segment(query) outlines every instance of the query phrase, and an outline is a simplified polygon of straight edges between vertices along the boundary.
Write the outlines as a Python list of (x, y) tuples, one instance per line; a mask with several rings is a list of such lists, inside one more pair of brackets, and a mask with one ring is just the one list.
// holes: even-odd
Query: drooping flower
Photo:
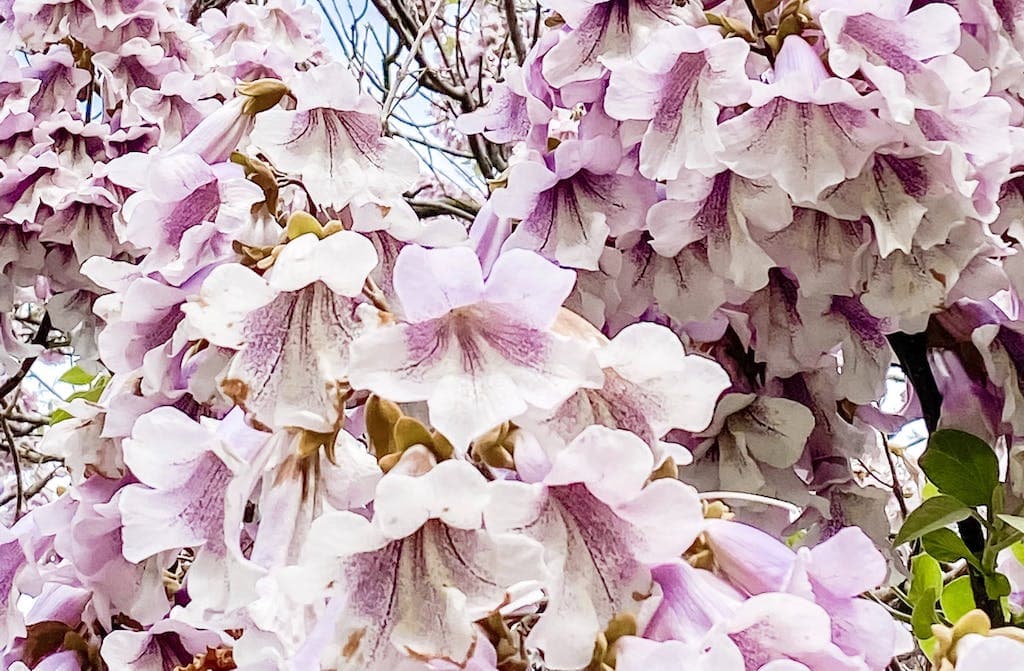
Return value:
[(717, 275), (732, 282), (738, 288), (750, 291), (761, 289), (768, 283), (768, 272), (776, 263), (755, 240), (758, 232), (772, 232), (785, 229), (792, 221), (793, 211), (787, 194), (769, 180), (756, 181), (745, 179), (729, 171), (723, 171), (712, 177), (691, 173), (669, 183), (666, 189), (668, 199), (655, 204), (647, 214), (647, 228), (652, 237), (651, 247), (662, 256), (673, 257), (694, 242), (704, 242), (710, 267)]
[(931, 3), (911, 11), (909, 2), (890, 3), (876, 0), (856, 0), (852, 2), (823, 0), (810, 5), (819, 13), (818, 19), (829, 45), (828, 63), (838, 77), (849, 77), (859, 70), (884, 96), (892, 117), (900, 123), (908, 123), (913, 116), (914, 109), (942, 107), (948, 103), (952, 92), (939, 73), (930, 69), (927, 64), (928, 59), (952, 54), (960, 44), (960, 18), (954, 8), (945, 3)]
[(285, 244), (265, 277), (239, 264), (227, 264), (214, 269), (204, 282), (196, 299), (181, 307), (188, 316), (187, 327), (192, 334), (222, 347), (239, 350), (220, 379), (221, 389), (245, 410), (257, 426), (278, 428), (291, 427), (329, 434), (339, 427), (345, 398), (348, 392), (349, 346), (362, 326), (357, 299), (370, 272), (379, 260), (371, 243), (363, 235), (340, 230), (321, 239), (314, 233), (303, 234)]
[(554, 455), (556, 443), (567, 443), (591, 426), (597, 425), (630, 431), (655, 448), (667, 432), (673, 429), (703, 431), (710, 423), (719, 394), (729, 386), (729, 380), (724, 370), (715, 363), (698, 355), (686, 354), (678, 337), (665, 327), (650, 323), (640, 323), (626, 327), (609, 342), (597, 350), (596, 356), (604, 372), (604, 385), (598, 389), (585, 388), (578, 391), (552, 414), (540, 413), (533, 417), (517, 420), (541, 438), (545, 451)]
[(312, 68), (289, 82), (290, 89), (297, 102), (294, 110), (271, 110), (258, 116), (253, 141), (278, 169), (300, 176), (316, 202), (340, 209), (348, 205), (378, 204), (385, 207), (408, 207), (398, 197), (411, 186), (419, 172), (417, 159), (407, 148), (390, 138), (383, 137), (378, 106), (372, 98), (360, 92), (358, 82), (341, 63), (332, 63)]
[(573, 285), (574, 272), (560, 269), (530, 251), (511, 250), (498, 257), (485, 281), (476, 255), (468, 248), (428, 250), (410, 245), (400, 252), (394, 271), (395, 290), (402, 307), (403, 322), (366, 332), (353, 343), (349, 377), (354, 388), (366, 389), (395, 402), (427, 401), (431, 423), (459, 450), (465, 450), (473, 439), (532, 407), (552, 409), (579, 388), (601, 385), (601, 369), (591, 350), (551, 331), (561, 305)]
[(644, 214), (655, 198), (653, 184), (638, 175), (618, 174), (623, 152), (619, 141), (606, 135), (591, 139), (565, 141), (544, 162), (529, 160), (516, 164), (510, 171), (507, 187), (495, 193), (491, 201), (494, 213), (501, 217), (519, 221), (503, 249), (525, 248), (533, 250), (565, 266), (594, 269), (609, 234), (617, 236), (642, 228)]
[(672, 180), (679, 176), (681, 170), (715, 170), (720, 164), (715, 155), (723, 149), (718, 133), (718, 118), (722, 107), (743, 104), (749, 95), (750, 84), (743, 67), (749, 51), (747, 43), (740, 39), (723, 39), (715, 26), (695, 28), (684, 24), (663, 29), (634, 59), (612, 63), (608, 90), (604, 102), (605, 111), (615, 119), (651, 119), (641, 141), (639, 164), (640, 173), (653, 180)]
[(650, 565), (677, 558), (693, 541), (700, 525), (700, 505), (694, 489), (672, 478), (649, 480), (655, 463), (649, 447), (630, 432), (595, 426), (586, 429), (554, 458), (551, 469), (535, 484), (508, 481), (495, 484), (495, 499), (484, 515), (489, 530), (518, 530), (542, 543), (552, 582), (547, 587), (549, 597), (544, 613), (527, 638), (527, 644), (543, 651), (546, 664), (555, 669), (585, 668), (593, 654), (596, 638), (617, 615), (635, 615), (651, 587)]
[(281, 574), (282, 586), (301, 600), (322, 598), (322, 580), (335, 584), (331, 594), (338, 606), (333, 616), (333, 639), (339, 647), (338, 669), (384, 671), (399, 668), (411, 658), (423, 660), (436, 658), (462, 666), (472, 653), (477, 634), (472, 623), (497, 609), (509, 595), (508, 590), (518, 581), (542, 575), (539, 546), (523, 537), (493, 534), (482, 528), (483, 512), (497, 483), (488, 483), (478, 471), (466, 462), (450, 460), (437, 463), (426, 449), (413, 447), (377, 485), (373, 520), (348, 512), (325, 513), (313, 523), (302, 566)]
[(896, 133), (871, 110), (877, 106), (870, 94), (863, 96), (847, 81), (829, 75), (813, 48), (799, 36), (792, 35), (787, 38), (775, 61), (774, 80), (771, 84), (754, 83), (749, 103), (752, 109), (722, 123), (719, 128), (725, 150), (720, 154), (721, 160), (736, 173), (753, 180), (771, 176), (797, 203), (813, 203), (825, 189), (858, 175), (875, 149), (893, 140)]

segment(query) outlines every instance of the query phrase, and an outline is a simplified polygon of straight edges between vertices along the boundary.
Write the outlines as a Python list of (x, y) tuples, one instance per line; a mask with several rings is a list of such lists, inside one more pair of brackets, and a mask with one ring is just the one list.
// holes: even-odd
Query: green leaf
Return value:
[(942, 591), (943, 577), (941, 568), (937, 560), (926, 554), (918, 554), (911, 559), (911, 583), (907, 598), (910, 605), (915, 606), (926, 594), (931, 593), (934, 601), (934, 597)]
[(979, 438), (962, 431), (947, 429), (932, 433), (927, 448), (919, 460), (921, 468), (942, 493), (952, 496), (968, 506), (990, 505), (993, 491), (999, 483), (999, 471), (998, 460), (992, 448)]
[[(104, 374), (95, 376), (92, 380), (89, 388), (74, 392), (67, 397), (66, 401), (70, 401), (78, 399), (83, 399), (92, 402), (98, 402), (104, 390), (110, 379), (108, 375)], [(74, 417), (70, 413), (63, 409), (57, 409), (52, 412), (50, 416), (50, 426)]]
[(918, 642), (921, 649), (930, 661), (934, 660), (939, 647), (939, 643), (937, 637), (931, 637), (931, 638), (920, 640)]
[(970, 515), (970, 509), (958, 500), (950, 496), (944, 495), (938, 495), (925, 501), (907, 517), (893, 544), (897, 546), (958, 521), (965, 519)]
[(1014, 529), (1023, 533), (1024, 533), (1024, 517), (1006, 514), (1002, 514), (997, 516), (998, 518)]
[(970, 581), (970, 576), (965, 575), (958, 578), (945, 585), (940, 596), (940, 604), (946, 619), (955, 623), (966, 613), (976, 608), (974, 597)]
[(981, 564), (977, 557), (972, 553), (958, 534), (947, 528), (943, 528), (930, 532), (922, 537), (923, 548), (928, 554), (941, 562), (951, 563), (964, 558), (974, 567), (981, 570)]
[(989, 508), (989, 517), (996, 516), (1003, 514), (1005, 502), (1005, 487), (1001, 482), (993, 489), (992, 497)]
[(74, 366), (60, 376), (59, 381), (78, 386), (87, 385), (97, 376), (84, 370), (78, 366)]
[(1015, 558), (1022, 564), (1024, 564), (1024, 542), (1018, 541), (1011, 546), (1010, 550)]
[(997, 600), (1003, 597), (1011, 594), (1012, 590), (1011, 586), (1007, 577), (1000, 573), (988, 574), (984, 576), (985, 586), (986, 592), (989, 598)]
[(51, 426), (65, 420), (70, 419), (74, 416), (62, 409), (57, 409), (52, 412), (50, 416), (50, 424)]
[(936, 592), (933, 588), (928, 588), (914, 606), (911, 619), (912, 628), (915, 636), (919, 639), (924, 639), (932, 637), (931, 625), (937, 622), (935, 603), (937, 597)]
[(926, 500), (935, 496), (939, 494), (938, 488), (930, 481), (926, 480), (926, 481), (921, 491), (922, 500)]

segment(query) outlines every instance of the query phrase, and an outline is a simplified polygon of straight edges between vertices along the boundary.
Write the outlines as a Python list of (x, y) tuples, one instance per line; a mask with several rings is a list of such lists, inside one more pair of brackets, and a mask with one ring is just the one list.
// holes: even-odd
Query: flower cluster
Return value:
[[(327, 58), (311, 11), (282, 0), (206, 12), (195, 27), (161, 2), (15, 0), (0, 4), (0, 41), (30, 56), (2, 64), (0, 215), (5, 301), (30, 287), (58, 327), (112, 374), (99, 400), (71, 403), (40, 449), (66, 459), (74, 482), (67, 492), (0, 531), (0, 653), (10, 669), (251, 671), (551, 670), (884, 671), (910, 638), (883, 606), (860, 596), (888, 582), (886, 491), (865, 483), (861, 466), (885, 460), (878, 434), (920, 415), (991, 438), (1024, 433), (1024, 341), (1020, 318), (1024, 140), (1024, 16), (1007, 3), (839, 0), (679, 3), (668, 0), (549, 0), (548, 30), (482, 109), (460, 118), (458, 127), (516, 147), (468, 233), (454, 218), (420, 219), (406, 196), (421, 177), (416, 156), (387, 132), (379, 105), (345, 64)], [(1019, 640), (973, 615), (936, 634), (938, 668), (970, 671), (1021, 657)], [(915, 336), (933, 353), (938, 402), (921, 392), (893, 417), (878, 406), (895, 357), (914, 381), (919, 369), (899, 343)], [(804, 512), (796, 521), (763, 503), (787, 500)], [(799, 530), (799, 548), (776, 539)]]
[[(990, 438), (1021, 433), (1020, 259), (1022, 86), (1021, 11), (993, 2), (806, 1), (685, 3), (577, 2), (551, 2), (559, 29), (548, 33), (487, 108), (462, 122), (496, 140), (511, 136), (522, 140), (505, 181), (475, 224), (494, 252), (527, 248), (580, 273), (568, 305), (611, 335), (639, 319), (668, 324), (695, 349), (709, 353), (730, 372), (731, 385), (707, 431), (671, 434), (697, 456), (683, 478), (705, 489), (738, 490), (777, 497), (808, 507), (798, 526), (826, 538), (844, 523), (858, 523), (881, 543), (890, 532), (879, 490), (865, 484), (852, 459), (885, 464), (876, 435), (918, 416)], [(911, 377), (931, 350), (936, 394), (909, 399), (895, 417), (878, 411), (895, 352)], [(906, 334), (914, 334), (920, 361), (907, 359)]]

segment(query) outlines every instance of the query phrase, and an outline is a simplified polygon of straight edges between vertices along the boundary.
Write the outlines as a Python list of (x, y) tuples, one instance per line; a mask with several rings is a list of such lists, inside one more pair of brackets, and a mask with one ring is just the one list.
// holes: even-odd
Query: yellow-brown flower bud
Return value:
[(288, 87), (280, 80), (272, 78), (263, 78), (248, 82), (239, 83), (236, 87), (236, 93), (247, 97), (248, 99), (243, 106), (242, 110), (244, 114), (254, 115), (267, 110), (277, 105), (285, 95), (290, 93)]

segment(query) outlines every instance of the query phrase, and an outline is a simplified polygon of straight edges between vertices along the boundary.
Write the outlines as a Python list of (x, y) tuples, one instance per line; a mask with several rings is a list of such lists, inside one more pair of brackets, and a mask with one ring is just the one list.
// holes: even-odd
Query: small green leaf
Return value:
[(1011, 594), (1012, 590), (1011, 586), (1007, 577), (1000, 573), (990, 574), (984, 576), (986, 594), (992, 599), (998, 600)]
[(944, 495), (938, 495), (925, 501), (907, 517), (894, 542), (896, 546), (920, 537), (937, 529), (943, 528), (953, 523), (967, 518), (970, 514), (970, 509), (958, 500), (950, 496)]
[(965, 575), (955, 579), (944, 587), (940, 596), (940, 604), (946, 619), (952, 622), (956, 622), (966, 613), (976, 608), (974, 597), (970, 582), (970, 577)]
[(977, 557), (972, 553), (958, 534), (947, 528), (943, 528), (930, 532), (922, 537), (923, 548), (929, 555), (941, 562), (951, 563), (964, 558), (975, 568), (981, 569), (981, 564)]
[(926, 481), (921, 491), (922, 500), (926, 500), (935, 496), (939, 494), (938, 488), (930, 481), (926, 480)]
[(911, 583), (907, 598), (911, 606), (916, 606), (922, 597), (930, 592), (934, 597), (941, 592), (943, 581), (942, 570), (937, 560), (926, 554), (918, 554), (911, 559)]
[(77, 365), (64, 372), (60, 377), (59, 381), (78, 386), (89, 384), (96, 377), (95, 374), (87, 372)]
[(1018, 541), (1011, 546), (1010, 549), (1014, 557), (1022, 564), (1024, 564), (1024, 542)]
[(1006, 514), (1000, 514), (998, 518), (1016, 530), (1024, 533), (1024, 517)]
[(937, 622), (935, 603), (937, 597), (936, 592), (933, 588), (928, 588), (914, 606), (911, 619), (912, 628), (915, 636), (919, 639), (924, 639), (932, 637), (931, 625)]
[(70, 413), (62, 409), (56, 409), (51, 413), (50, 418), (50, 426), (54, 425), (62, 421), (64, 421), (73, 417)]
[(999, 483), (999, 471), (998, 460), (992, 448), (979, 438), (962, 431), (945, 429), (932, 434), (927, 448), (918, 462), (921, 468), (942, 493), (952, 496), (968, 506), (990, 505), (993, 491)]
[(808, 533), (806, 529), (796, 531), (785, 539), (786, 544), (791, 548), (795, 548), (801, 543)]
[(997, 516), (1003, 513), (1005, 502), (1005, 486), (1001, 483), (994, 488), (989, 508), (990, 519), (993, 516)]
[(937, 638), (933, 636), (931, 638), (920, 640), (918, 642), (922, 652), (925, 654), (929, 661), (934, 661), (937, 652), (939, 647), (939, 643)]

